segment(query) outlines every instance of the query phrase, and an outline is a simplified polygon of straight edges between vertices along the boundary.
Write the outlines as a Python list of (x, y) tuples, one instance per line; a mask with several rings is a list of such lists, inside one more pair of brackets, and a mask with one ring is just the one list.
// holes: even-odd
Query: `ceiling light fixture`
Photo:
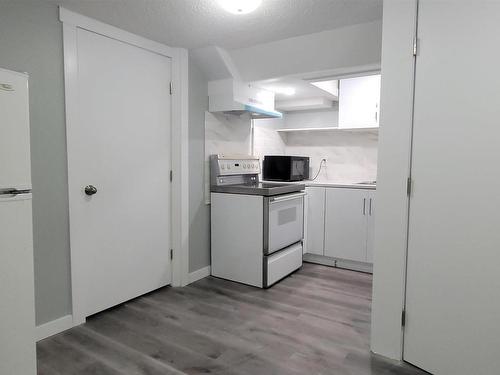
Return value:
[(260, 6), (263, 0), (218, 0), (219, 5), (224, 9), (229, 12), (235, 14), (247, 14), (252, 12)]

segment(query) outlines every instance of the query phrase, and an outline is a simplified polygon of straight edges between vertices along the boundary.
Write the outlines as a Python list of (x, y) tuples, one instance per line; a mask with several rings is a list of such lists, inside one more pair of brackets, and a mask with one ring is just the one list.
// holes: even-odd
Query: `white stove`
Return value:
[(226, 279), (264, 288), (269, 287), (302, 266), (302, 244), (304, 233), (304, 185), (296, 184), (268, 184), (259, 182), (260, 164), (259, 159), (251, 156), (211, 155), (211, 243), (212, 275)]

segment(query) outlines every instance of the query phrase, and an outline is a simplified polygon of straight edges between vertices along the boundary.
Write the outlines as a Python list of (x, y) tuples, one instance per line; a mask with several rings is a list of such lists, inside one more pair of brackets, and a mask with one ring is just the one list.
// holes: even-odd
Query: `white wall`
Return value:
[(293, 132), (286, 135), (286, 145), (285, 152), (289, 155), (310, 156), (310, 178), (314, 177), (318, 172), (321, 161), (324, 157), (328, 161), (317, 177), (317, 182), (349, 183), (375, 180), (377, 175), (377, 155), (378, 137), (376, 133), (366, 132), (351, 132), (310, 131), (306, 132)]
[(226, 50), (217, 46), (210, 46), (206, 47), (190, 50), (190, 58), (201, 70), (206, 78), (210, 81), (231, 78), (239, 80), (240, 78), (238, 71), (234, 64), (231, 57)]
[(381, 52), (381, 36), (382, 26), (381, 21), (375, 21), (292, 38), (229, 51), (229, 52), (243, 80), (252, 81), (277, 77), (323, 71), (348, 71), (352, 73), (354, 67), (370, 66), (373, 70), (379, 68)]
[(385, 0), (383, 12), (382, 65), (381, 110), (379, 138), (379, 150), (377, 188), (377, 208), (375, 240), (373, 297), (372, 314), (371, 348), (373, 352), (395, 359), (402, 359), (402, 338), (401, 315), (404, 298), (408, 203), (406, 192), (406, 183), (409, 171), (412, 116), (413, 78), (413, 63), (412, 48), (415, 31), (416, 9), (416, 1)]
[(284, 155), (286, 147), (285, 140), (286, 135), (283, 133), (278, 133), (276, 130), (284, 127), (284, 123), (283, 119), (261, 119), (254, 121), (253, 140), (253, 149), (252, 154), (259, 157), (262, 162), (264, 155)]

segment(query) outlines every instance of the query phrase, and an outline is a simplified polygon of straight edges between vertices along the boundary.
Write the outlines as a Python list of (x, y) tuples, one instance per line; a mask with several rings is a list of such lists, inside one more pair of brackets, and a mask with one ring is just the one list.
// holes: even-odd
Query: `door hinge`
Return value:
[(407, 180), (407, 195), (409, 196), (411, 195), (412, 187), (412, 181), (411, 177), (408, 177)]
[(173, 178), (173, 172), (171, 169), (169, 174), (170, 182), (172, 182)]
[(169, 87), (170, 95), (174, 94), (173, 93), (173, 83), (171, 82), (169, 83)]
[(404, 310), (402, 310), (401, 319), (401, 323), (402, 327), (405, 327), (406, 321), (406, 311)]
[(418, 47), (418, 38), (416, 37), (414, 37), (413, 46), (413, 56), (417, 57)]
[(172, 261), (173, 257), (173, 249), (170, 249), (170, 258)]

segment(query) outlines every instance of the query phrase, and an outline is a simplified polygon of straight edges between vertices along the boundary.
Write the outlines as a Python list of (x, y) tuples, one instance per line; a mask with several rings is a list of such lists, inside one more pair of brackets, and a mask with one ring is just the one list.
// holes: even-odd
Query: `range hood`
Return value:
[(264, 118), (282, 118), (282, 114), (274, 109), (274, 93), (231, 78), (208, 82), (209, 106), (209, 112), (231, 114), (236, 115), (249, 114), (251, 118), (255, 119)]

